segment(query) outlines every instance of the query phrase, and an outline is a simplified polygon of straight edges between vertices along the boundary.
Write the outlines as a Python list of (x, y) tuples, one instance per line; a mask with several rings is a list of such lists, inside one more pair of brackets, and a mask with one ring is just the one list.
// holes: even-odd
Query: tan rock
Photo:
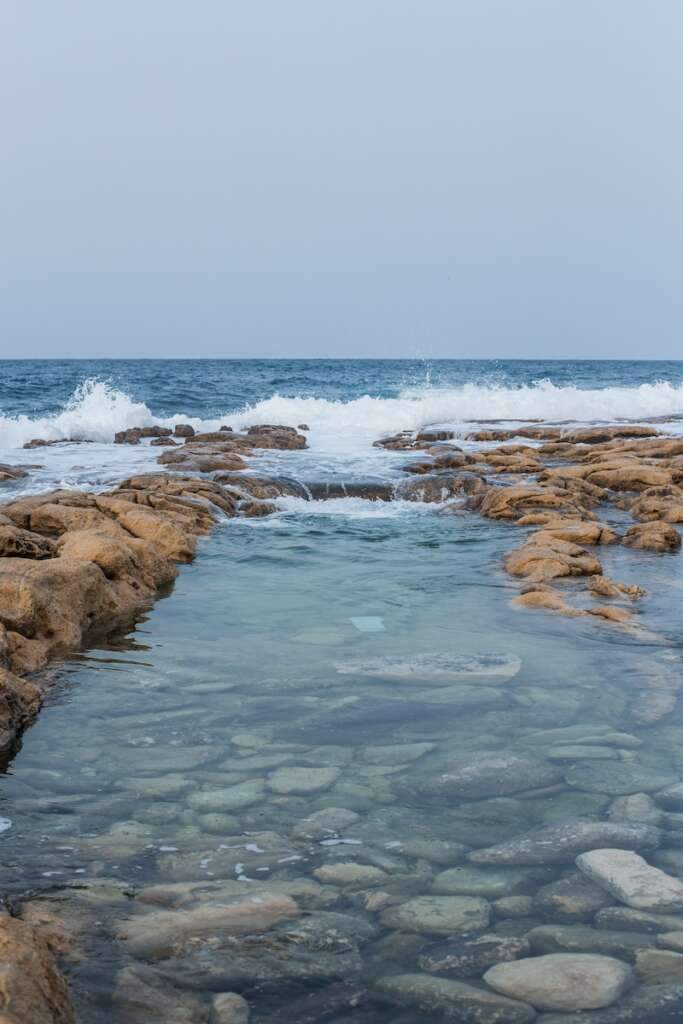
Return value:
[(125, 529), (135, 537), (150, 541), (164, 557), (181, 562), (187, 562), (192, 559), (196, 543), (195, 537), (182, 530), (166, 516), (150, 511), (130, 502), (115, 498), (104, 497), (98, 499), (98, 506), (110, 512)]
[(551, 511), (555, 513), (567, 513), (578, 518), (585, 518), (588, 500), (587, 496), (574, 494), (558, 485), (543, 486), (532, 484), (522, 484), (509, 487), (491, 487), (487, 491), (478, 510), (487, 518), (509, 520), (518, 520), (531, 513), (537, 513), (541, 511)]
[(677, 530), (666, 522), (649, 522), (629, 528), (623, 540), (623, 544), (628, 547), (662, 553), (668, 553), (677, 552), (681, 547), (681, 537)]
[(99, 528), (113, 530), (117, 529), (110, 519), (95, 507), (74, 507), (59, 503), (42, 504), (30, 514), (30, 526), (33, 531), (53, 536), (58, 536), (70, 530)]
[(64, 557), (44, 561), (10, 558), (0, 559), (0, 620), (8, 630), (16, 631), (29, 638), (47, 638), (52, 646), (78, 647), (91, 628), (100, 624), (115, 621), (120, 617), (122, 610), (101, 569), (93, 563)]
[(574, 617), (582, 616), (583, 612), (574, 608), (565, 602), (557, 592), (548, 589), (534, 590), (524, 593), (513, 599), (512, 604), (517, 607), (547, 610)]
[(602, 567), (598, 559), (579, 545), (549, 536), (544, 530), (539, 536), (531, 538), (524, 546), (509, 553), (504, 560), (506, 570), (512, 575), (526, 578), (532, 581), (545, 581), (560, 577), (602, 574)]
[(504, 441), (519, 437), (523, 437), (538, 440), (559, 440), (562, 436), (562, 430), (558, 427), (536, 426), (522, 426), (511, 429), (496, 428), (479, 430), (468, 435), (466, 440), (483, 441)]
[(623, 607), (605, 606), (596, 606), (588, 609), (588, 614), (616, 623), (629, 623), (634, 614), (629, 610)]
[(597, 521), (574, 519), (552, 518), (542, 524), (544, 528), (533, 535), (534, 543), (540, 543), (544, 540), (555, 539), (562, 540), (581, 545), (603, 545), (618, 542), (618, 536), (610, 527)]
[(36, 533), (11, 525), (0, 525), (0, 557), (16, 557), (36, 559), (41, 559), (53, 557), (55, 550), (54, 544), (48, 539)]
[(172, 561), (159, 555), (151, 542), (132, 537), (122, 530), (120, 537), (107, 532), (94, 529), (73, 531), (64, 535), (58, 543), (59, 556), (92, 562), (99, 566), (109, 580), (124, 580), (134, 585), (141, 584), (151, 592), (173, 581), (177, 574), (177, 568)]
[(624, 464), (617, 467), (609, 468), (592, 467), (591, 471), (587, 478), (593, 484), (610, 490), (639, 491), (655, 486), (662, 486), (672, 483), (672, 475), (670, 470), (663, 468), (637, 464)]
[(634, 600), (645, 596), (646, 592), (643, 588), (635, 584), (626, 584), (610, 580), (601, 575), (595, 575), (589, 582), (589, 590), (593, 593), (600, 596), (608, 598), (618, 598), (627, 597)]
[(31, 926), (3, 912), (0, 916), (0, 1021), (4, 1024), (72, 1024), (74, 1017), (65, 981), (58, 972), (53, 956), (47, 944)]
[(17, 732), (31, 721), (39, 709), (43, 698), (43, 691), (36, 685), (15, 675), (5, 668), (0, 668), (0, 750), (6, 750), (11, 744)]
[(617, 425), (579, 428), (573, 429), (562, 434), (563, 440), (575, 443), (594, 444), (613, 440), (619, 438), (649, 438), (658, 436), (660, 432), (656, 428), (640, 425), (632, 424), (630, 425)]
[(658, 520), (672, 524), (683, 523), (683, 489), (676, 486), (650, 488), (643, 492), (630, 506), (630, 511), (634, 518), (644, 521)]

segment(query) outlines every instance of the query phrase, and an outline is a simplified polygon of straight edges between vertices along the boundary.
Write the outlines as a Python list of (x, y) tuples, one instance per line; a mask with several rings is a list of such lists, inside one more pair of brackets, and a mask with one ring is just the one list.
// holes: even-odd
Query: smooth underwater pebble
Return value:
[(401, 929), (425, 934), (444, 935), (481, 930), (488, 926), (490, 919), (490, 904), (483, 898), (460, 896), (420, 896), (394, 907), (390, 907), (381, 913), (381, 922), (385, 927)]
[(588, 954), (551, 954), (496, 965), (488, 970), (484, 976), (486, 983), (504, 995), (524, 1001), (541, 1010), (560, 1010), (573, 1011), (602, 1008), (610, 1005), (635, 982), (629, 966), (614, 958)]

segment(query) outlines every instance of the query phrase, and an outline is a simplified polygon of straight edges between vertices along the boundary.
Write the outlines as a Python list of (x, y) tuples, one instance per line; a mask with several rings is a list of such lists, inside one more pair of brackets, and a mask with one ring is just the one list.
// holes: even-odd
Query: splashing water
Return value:
[(137, 401), (108, 382), (90, 377), (78, 386), (60, 412), (33, 418), (27, 415), (0, 416), (0, 448), (18, 448), (36, 436), (48, 440), (92, 440), (110, 444), (119, 430), (156, 423), (170, 427), (186, 421), (199, 430), (215, 430), (224, 423), (238, 430), (259, 423), (308, 424), (315, 440), (315, 435), (377, 437), (403, 430), (415, 430), (434, 424), (462, 427), (472, 421), (507, 421), (540, 420), (566, 422), (637, 420), (683, 416), (683, 385), (662, 381), (631, 387), (580, 388), (574, 385), (559, 386), (546, 379), (515, 387), (493, 384), (466, 383), (455, 387), (424, 387), (403, 389), (396, 397), (377, 397), (366, 394), (346, 400), (310, 396), (291, 397), (275, 393), (264, 399), (208, 417), (189, 416), (180, 409), (169, 416), (156, 416), (145, 402)]

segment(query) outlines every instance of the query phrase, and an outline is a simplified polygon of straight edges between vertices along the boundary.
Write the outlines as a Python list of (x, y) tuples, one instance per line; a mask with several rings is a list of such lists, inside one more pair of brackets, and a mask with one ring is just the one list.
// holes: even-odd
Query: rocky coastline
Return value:
[[(216, 896), (222, 912), (210, 912), (185, 879), (146, 894), (154, 912), (134, 919), (118, 938), (136, 955), (156, 963), (191, 949), (202, 936), (267, 932), (274, 928), (313, 949), (316, 939), (300, 920), (301, 905), (325, 903), (321, 885), (354, 894), (386, 927), (419, 939), (421, 973), (395, 974), (379, 982), (373, 997), (405, 1011), (406, 1006), (472, 1022), (532, 1021), (540, 1010), (545, 1024), (554, 1024), (553, 1014), (579, 1010), (590, 1024), (639, 1018), (606, 1015), (612, 1003), (636, 1014), (644, 997), (635, 979), (662, 974), (671, 1007), (683, 1008), (683, 958), (674, 938), (629, 949), (626, 938), (599, 947), (568, 933), (601, 913), (622, 914), (606, 934), (652, 934), (679, 929), (683, 898), (670, 875), (643, 860), (660, 846), (661, 807), (679, 808), (678, 780), (657, 777), (649, 788), (656, 796), (644, 809), (624, 808), (620, 820), (526, 834), (473, 849), (453, 844), (429, 893), (400, 902), (390, 889), (391, 868), (343, 862), (319, 869), (309, 888), (276, 886), (253, 906), (226, 882)], [(117, 444), (137, 444), (147, 436), (159, 442), (161, 471), (130, 477), (108, 492), (60, 491), (9, 500), (0, 507), (0, 746), (8, 758), (45, 697), (47, 665), (129, 626), (167, 589), (221, 516), (268, 516), (280, 494), (333, 498), (339, 494), (331, 484), (306, 487), (253, 472), (249, 459), (260, 449), (303, 450), (306, 435), (289, 427), (259, 426), (239, 435), (227, 430), (197, 435), (190, 429), (138, 428), (117, 437)], [(394, 488), (372, 481), (355, 491), (371, 499), (434, 502), (440, 515), (476, 515), (532, 530), (508, 553), (501, 568), (520, 585), (514, 606), (557, 613), (624, 630), (644, 629), (634, 609), (646, 596), (643, 587), (606, 578), (599, 553), (606, 544), (668, 556), (681, 548), (677, 524), (683, 523), (683, 440), (661, 436), (655, 427), (632, 425), (567, 430), (535, 425), (513, 430), (475, 430), (469, 439), (488, 446), (465, 452), (445, 430), (396, 435), (376, 442), (382, 447), (419, 456), (403, 465), (404, 477)], [(0, 1021), (70, 1024), (69, 993), (56, 965), (69, 946), (57, 919), (30, 899), (0, 915), (0, 957), (6, 967), (0, 999)], [(554, 791), (564, 774), (551, 760), (498, 762), (484, 758), (449, 772), (440, 792), (418, 787), (410, 795), (419, 801), (499, 796), (501, 775), (511, 781), (510, 794)], [(534, 925), (522, 939), (488, 935), (493, 898), (510, 901), (509, 916), (538, 909), (540, 900), (570, 908), (563, 925)], [(507, 876), (499, 892), (476, 890), (477, 866), (527, 873), (576, 860), (576, 872), (564, 898), (559, 880), (538, 878), (534, 907), (516, 893), (526, 885)], [(652, 683), (632, 711), (635, 720), (651, 725), (671, 712), (682, 684), (669, 677)], [(337, 769), (304, 769), (300, 780), (284, 767), (282, 780), (274, 771), (268, 786), (284, 795), (323, 791), (335, 782)], [(330, 1010), (361, 1006), (367, 994), (355, 981), (340, 980), (325, 1004), (301, 1006), (298, 1020), (318, 1021)], [(215, 998), (209, 1020), (218, 1024), (248, 1020), (239, 996), (229, 991)], [(335, 822), (329, 813), (320, 827), (334, 836), (355, 821)], [(197, 1002), (188, 994), (185, 1014), (171, 1019), (200, 1020)], [(337, 937), (336, 955), (353, 956), (354, 942)], [(128, 979), (132, 988), (153, 984), (143, 972)], [(655, 926), (627, 916), (635, 912), (654, 915)], [(9, 482), (26, 468), (2, 467)], [(635, 799), (628, 784), (616, 799)], [(612, 511), (627, 527), (604, 521)], [(576, 1006), (577, 982), (586, 995)], [(643, 885), (654, 896), (642, 903)]]

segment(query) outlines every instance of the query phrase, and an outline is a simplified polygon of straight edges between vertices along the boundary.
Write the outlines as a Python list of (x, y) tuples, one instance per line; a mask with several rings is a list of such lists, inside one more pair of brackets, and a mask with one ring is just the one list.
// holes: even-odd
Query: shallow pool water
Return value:
[[(644, 583), (653, 593), (644, 632), (511, 609), (518, 586), (500, 571), (501, 557), (524, 532), (467, 514), (445, 515), (433, 508), (402, 509), (351, 500), (292, 505), (262, 522), (226, 521), (201, 543), (197, 559), (129, 637), (58, 666), (48, 703), (0, 783), (0, 815), (13, 823), (0, 836), (7, 893), (38, 896), (37, 909), (61, 915), (78, 937), (66, 959), (80, 1024), (206, 1021), (216, 993), (238, 991), (248, 1000), (254, 1024), (328, 1020), (332, 1024), (398, 1024), (447, 1019), (442, 1008), (427, 1016), (381, 987), (390, 976), (417, 972), (478, 985), (485, 966), (458, 974), (443, 968), (446, 945), (476, 931), (515, 939), (554, 925), (561, 931), (535, 940), (562, 950), (567, 926), (592, 929), (583, 942), (592, 951), (605, 952), (611, 935), (628, 929), (652, 946), (653, 934), (628, 922), (600, 929), (594, 916), (617, 905), (609, 898), (561, 912), (547, 887), (575, 873), (571, 857), (520, 865), (468, 862), (466, 852), (498, 846), (540, 825), (625, 820), (624, 795), (658, 790), (683, 778), (683, 721), (678, 707), (654, 719), (657, 697), (677, 691), (683, 666), (676, 561), (605, 548), (605, 574)], [(250, 892), (272, 918), (258, 934), (195, 923), (213, 908), (226, 908)], [(652, 860), (683, 879), (683, 817), (644, 801), (665, 838)], [(193, 936), (176, 931), (178, 919), (150, 916), (195, 912)], [(442, 783), (465, 763), (477, 766), (473, 782)], [(611, 939), (613, 955), (633, 960), (634, 949)], [(509, 768), (494, 766), (498, 756), (513, 757)]]

